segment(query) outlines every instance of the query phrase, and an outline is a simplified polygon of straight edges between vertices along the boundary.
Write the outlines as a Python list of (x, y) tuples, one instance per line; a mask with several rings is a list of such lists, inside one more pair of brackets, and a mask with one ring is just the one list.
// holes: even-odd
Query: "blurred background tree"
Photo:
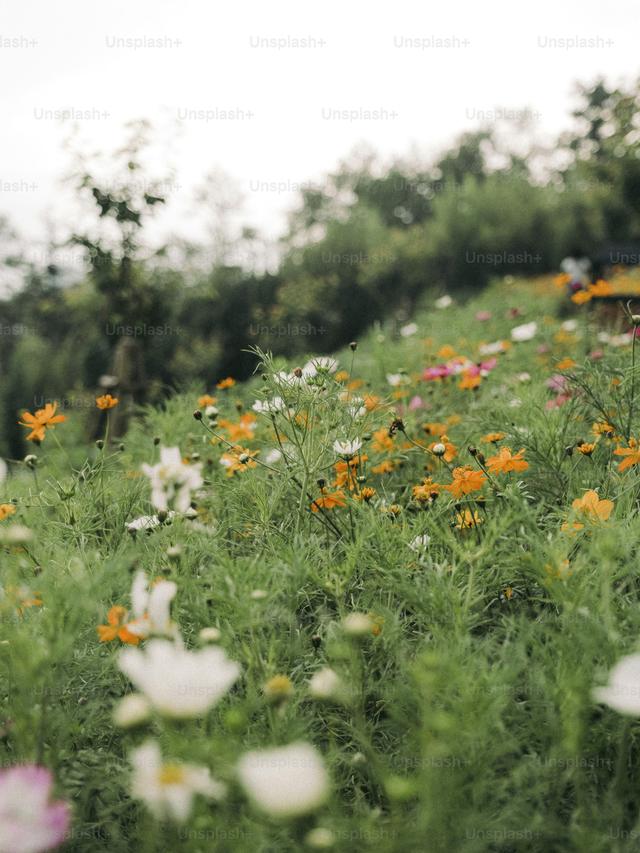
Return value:
[(106, 157), (76, 151), (69, 181), (88, 212), (68, 244), (84, 253), (87, 274), (75, 275), (46, 257), (31, 261), (7, 222), (0, 222), (0, 268), (3, 283), (0, 320), (0, 454), (23, 455), (22, 432), (16, 424), (18, 411), (49, 399), (91, 393), (113, 364), (113, 350), (128, 329), (140, 331), (148, 400), (157, 401), (173, 389), (197, 383), (205, 390), (226, 374), (245, 379), (255, 367), (250, 345), (288, 356), (329, 352), (356, 337), (375, 321), (400, 324), (412, 316), (421, 301), (445, 291), (463, 293), (484, 286), (493, 276), (553, 272), (568, 253), (596, 256), (614, 245), (640, 243), (640, 90), (637, 85), (613, 88), (598, 80), (578, 87), (571, 127), (551, 146), (539, 145), (525, 119), (487, 124), (464, 134), (430, 163), (415, 156), (384, 164), (369, 147), (359, 147), (321, 182), (303, 187), (279, 247), (277, 269), (271, 262), (275, 249), (242, 221), (242, 199), (236, 183), (218, 169), (206, 176), (194, 200), (194, 217), (205, 224), (203, 239), (172, 239), (152, 247), (147, 226), (166, 202), (171, 176), (151, 177), (145, 164), (153, 129), (144, 121), (128, 125), (125, 145)]

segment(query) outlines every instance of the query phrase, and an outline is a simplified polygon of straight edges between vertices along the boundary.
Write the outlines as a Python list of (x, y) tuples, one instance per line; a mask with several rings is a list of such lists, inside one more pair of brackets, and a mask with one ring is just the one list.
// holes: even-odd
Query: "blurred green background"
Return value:
[(446, 292), (464, 295), (505, 274), (543, 274), (557, 269), (563, 257), (585, 255), (597, 261), (640, 243), (640, 87), (614, 88), (601, 81), (580, 88), (575, 110), (553, 146), (516, 154), (490, 124), (462, 136), (430, 164), (397, 162), (384, 168), (370, 155), (354, 156), (320, 185), (303, 187), (278, 250), (278, 267), (268, 272), (250, 260), (260, 237), (246, 227), (234, 248), (247, 262), (237, 263), (219, 245), (178, 242), (149, 249), (146, 229), (155, 212), (167, 203), (160, 181), (145, 173), (144, 153), (153, 132), (144, 121), (131, 125), (128, 144), (111, 156), (111, 179), (101, 182), (90, 158), (78, 156), (69, 178), (86, 211), (65, 248), (74, 247), (86, 257), (86, 274), (69, 278), (62, 264), (38, 265), (29, 259), (7, 220), (0, 222), (0, 271), (20, 281), (0, 303), (0, 455), (17, 458), (25, 454), (24, 430), (16, 424), (18, 413), (57, 398), (68, 409), (98, 391), (102, 378), (118, 368), (118, 347), (126, 336), (136, 341), (136, 402), (158, 402), (171, 391), (200, 381), (204, 392), (227, 374), (241, 380), (252, 372), (256, 358), (246, 350), (253, 345), (280, 355), (332, 352), (376, 321), (401, 325), (409, 320), (422, 299)]

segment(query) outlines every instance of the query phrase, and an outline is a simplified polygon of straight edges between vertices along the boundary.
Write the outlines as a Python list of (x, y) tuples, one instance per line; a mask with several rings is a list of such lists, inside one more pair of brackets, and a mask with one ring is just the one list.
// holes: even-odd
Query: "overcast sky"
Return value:
[(70, 110), (88, 147), (108, 148), (122, 141), (122, 125), (131, 118), (148, 117), (158, 128), (157, 169), (177, 168), (168, 206), (158, 226), (187, 236), (199, 226), (189, 215), (194, 186), (215, 166), (235, 177), (245, 201), (245, 219), (272, 237), (281, 231), (297, 185), (320, 177), (359, 143), (367, 142), (386, 157), (406, 154), (413, 148), (429, 156), (493, 111), (528, 109), (540, 138), (551, 138), (568, 123), (574, 82), (604, 73), (610, 80), (631, 79), (638, 73), (638, 6), (636, 0), (541, 0), (525, 4), (508, 0), (480, 3), (475, 0), (435, 3), (424, 0), (295, 2), (175, 0), (139, 0), (124, 2), (22, 0), (5, 6), (0, 21), (0, 70), (4, 99), (0, 169), (0, 209), (28, 239), (44, 236), (46, 215), (59, 223), (72, 214), (60, 193), (60, 179), (69, 163), (61, 145), (74, 123), (55, 114)]

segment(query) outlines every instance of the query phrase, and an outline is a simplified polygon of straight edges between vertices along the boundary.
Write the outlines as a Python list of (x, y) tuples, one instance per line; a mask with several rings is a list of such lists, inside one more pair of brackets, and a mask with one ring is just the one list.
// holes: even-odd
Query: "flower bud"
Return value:
[(167, 556), (170, 561), (175, 562), (179, 560), (182, 553), (182, 549), (180, 545), (176, 544), (168, 547), (166, 553)]
[(215, 627), (207, 627), (200, 630), (199, 635), (199, 639), (203, 642), (207, 642), (214, 643), (219, 642), (221, 637), (221, 633), (219, 629)]
[(294, 691), (294, 687), (289, 677), (281, 674), (273, 677), (266, 682), (263, 688), (264, 695), (270, 702), (277, 703), (282, 703), (293, 695)]
[(333, 700), (339, 700), (344, 693), (345, 686), (343, 681), (337, 673), (329, 667), (323, 667), (314, 674), (310, 680), (309, 685), (309, 693), (315, 699), (324, 701)]
[(441, 442), (434, 444), (432, 451), (435, 456), (440, 457), (444, 456), (446, 452), (446, 446)]
[(373, 628), (374, 624), (370, 617), (366, 613), (354, 612), (345, 617), (342, 622), (343, 629), (347, 635), (356, 638), (362, 637), (370, 634)]

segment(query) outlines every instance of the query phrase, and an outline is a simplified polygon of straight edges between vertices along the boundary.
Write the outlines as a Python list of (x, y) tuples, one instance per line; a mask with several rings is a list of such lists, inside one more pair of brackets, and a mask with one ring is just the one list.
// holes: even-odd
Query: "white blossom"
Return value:
[(269, 815), (279, 818), (296, 817), (313, 811), (324, 803), (329, 793), (329, 778), (321, 756), (311, 744), (297, 741), (285, 747), (248, 752), (238, 762), (238, 774), (242, 785), (254, 804)]

